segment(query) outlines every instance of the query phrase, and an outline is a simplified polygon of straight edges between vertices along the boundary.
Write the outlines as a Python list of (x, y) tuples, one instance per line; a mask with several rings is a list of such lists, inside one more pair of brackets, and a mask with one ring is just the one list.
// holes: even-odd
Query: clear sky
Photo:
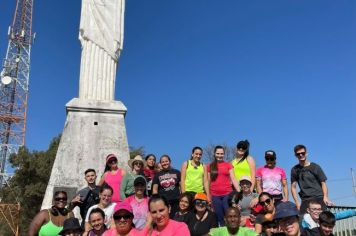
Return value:
[[(144, 146), (146, 151), (160, 156), (165, 153), (171, 155), (175, 167), (180, 168), (181, 163), (188, 158), (192, 147), (224, 143), (235, 146), (239, 140), (248, 139), (251, 144), (251, 153), (259, 166), (264, 165), (264, 151), (271, 148), (277, 152), (277, 164), (286, 169), (288, 176), (291, 168), (297, 161), (293, 154), (294, 145), (301, 143), (308, 147), (310, 160), (320, 164), (328, 177), (330, 198), (339, 205), (356, 205), (356, 198), (353, 191), (350, 168), (356, 168), (356, 92), (356, 2), (351, 0), (249, 1), (227, 0), (220, 1), (206, 0), (152, 0), (148, 1), (128, 0), (126, 6), (124, 50), (119, 62), (116, 87), (116, 99), (122, 101), (127, 106), (126, 127), (130, 146)], [(62, 132), (65, 119), (65, 104), (74, 97), (78, 96), (80, 53), (78, 34), (81, 0), (50, 1), (46, 0), (34, 0), (33, 28), (37, 35), (32, 50), (27, 136), (27, 146), (33, 150), (45, 150), (53, 137)], [(0, 57), (5, 58), (7, 43), (7, 30), (13, 16), (15, 1), (0, 1)]]

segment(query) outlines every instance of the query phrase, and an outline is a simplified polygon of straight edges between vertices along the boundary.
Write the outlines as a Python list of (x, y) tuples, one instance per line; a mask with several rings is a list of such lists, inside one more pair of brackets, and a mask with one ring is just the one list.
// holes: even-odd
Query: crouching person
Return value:
[(302, 233), (300, 228), (298, 215), (299, 213), (297, 208), (295, 204), (291, 202), (287, 201), (288, 202), (280, 202), (276, 207), (275, 213), (273, 218), (277, 224), (280, 230), (281, 231), (287, 236), (305, 236)]
[(319, 219), (319, 227), (318, 227), (311, 229), (308, 228), (304, 229), (304, 233), (303, 236), (334, 236), (333, 231), (333, 229), (335, 225), (336, 219), (335, 220), (335, 215), (329, 211), (325, 211), (321, 213), (320, 212)]
[(215, 228), (211, 229), (211, 230), (208, 235), (213, 236), (256, 236), (257, 234), (256, 232), (252, 230), (245, 227), (240, 226), (240, 222), (241, 218), (240, 211), (238, 208), (230, 207), (225, 211), (224, 219), (225, 221), (225, 226), (223, 227)]

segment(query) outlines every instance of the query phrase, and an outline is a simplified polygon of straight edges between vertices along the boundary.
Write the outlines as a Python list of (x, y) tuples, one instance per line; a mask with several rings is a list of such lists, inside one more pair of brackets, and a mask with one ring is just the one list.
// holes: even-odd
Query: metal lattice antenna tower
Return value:
[(4, 183), (4, 178), (6, 178), (6, 167), (9, 156), (18, 151), (19, 147), (25, 144), (26, 123), (27, 103), (29, 89), (30, 56), (31, 46), (34, 36), (32, 33), (32, 22), (33, 0), (17, 0), (16, 7), (12, 24), (9, 28), (8, 32), (9, 40), (6, 55), (2, 65), (2, 70), (0, 76), (1, 79), (0, 84), (0, 188)]

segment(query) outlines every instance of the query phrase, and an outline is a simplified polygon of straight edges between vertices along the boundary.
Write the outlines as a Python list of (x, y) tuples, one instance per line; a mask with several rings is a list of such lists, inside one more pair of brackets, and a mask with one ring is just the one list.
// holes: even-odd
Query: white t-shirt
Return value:
[[(111, 225), (112, 219), (114, 213), (114, 209), (116, 205), (116, 203), (111, 203), (105, 208), (101, 210), (103, 210), (105, 214), (105, 218), (104, 222), (108, 229), (109, 229)], [(89, 217), (90, 213), (93, 209), (98, 208), (98, 204), (96, 205), (94, 205), (89, 208), (85, 219), (85, 222), (89, 222)]]

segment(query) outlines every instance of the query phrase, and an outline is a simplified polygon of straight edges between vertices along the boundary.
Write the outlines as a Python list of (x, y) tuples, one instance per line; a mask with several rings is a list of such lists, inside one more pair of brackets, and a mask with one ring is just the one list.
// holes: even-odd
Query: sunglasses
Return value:
[(264, 201), (260, 201), (259, 204), (263, 206), (270, 205), (271, 203), (271, 199), (267, 199)]
[(134, 162), (133, 165), (143, 166), (143, 163), (139, 162)]
[(111, 164), (117, 163), (117, 160), (115, 159), (111, 160), (109, 160), (108, 163)]
[(124, 214), (126, 215), (115, 215), (113, 216), (114, 220), (122, 220), (120, 219), (128, 220), (132, 218), (132, 216), (128, 214)]
[(66, 202), (67, 200), (67, 198), (56, 197), (54, 200), (57, 201), (62, 201)]
[(277, 159), (274, 157), (265, 157), (265, 160), (268, 161), (274, 161)]
[(298, 156), (296, 157), (301, 156), (305, 156), (306, 152), (298, 152), (300, 153), (295, 153), (295, 156)]
[(195, 200), (195, 205), (199, 205), (206, 206), (207, 205), (207, 201), (203, 200)]

